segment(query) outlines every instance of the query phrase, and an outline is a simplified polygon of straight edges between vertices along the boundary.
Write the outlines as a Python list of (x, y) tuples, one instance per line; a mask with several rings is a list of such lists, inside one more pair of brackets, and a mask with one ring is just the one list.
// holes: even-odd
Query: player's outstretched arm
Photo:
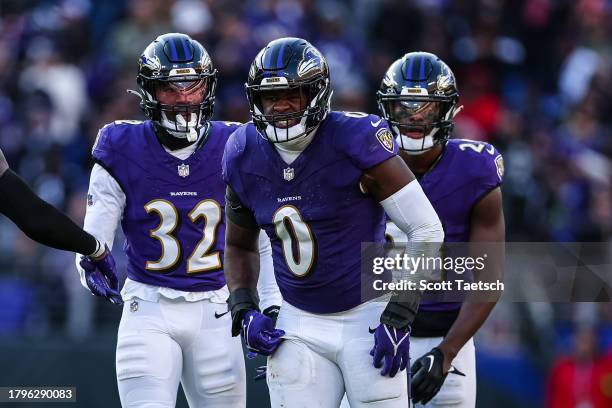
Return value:
[(93, 234), (102, 243), (102, 247), (109, 259), (104, 256), (98, 258), (90, 257), (84, 260), (81, 256), (76, 256), (76, 266), (80, 276), (81, 284), (95, 295), (104, 297), (113, 303), (118, 304), (122, 303), (119, 291), (117, 275), (114, 262), (110, 253), (118, 223), (122, 215), (126, 200), (125, 195), (116, 180), (99, 164), (95, 164), (92, 170), (88, 192), (88, 201), (84, 223), (84, 229)]
[(37, 196), (20, 177), (10, 170), (0, 151), (0, 167), (5, 168), (0, 177), (0, 196), (4, 197), (0, 203), (0, 212), (4, 214), (10, 219), (27, 235), (32, 239), (44, 245), (60, 249), (83, 254), (81, 263), (87, 266), (86, 286), (96, 295), (106, 297), (114, 303), (120, 303), (121, 299), (117, 289), (118, 285), (114, 260), (108, 250), (97, 240), (93, 236), (77, 226), (70, 218)]
[[(416, 359), (411, 369), (413, 373), (413, 380), (411, 384), (411, 394), (414, 402), (425, 404), (435, 396), (440, 389), (449, 371), (455, 372), (450, 364), (461, 349), (475, 334), (488, 317), (495, 304), (495, 301), (479, 301), (476, 294), (468, 297), (462, 306), (457, 318), (442, 341), (438, 346), (421, 358)], [(505, 227), (502, 206), (502, 196), (501, 191), (498, 186), (477, 203), (472, 211), (470, 237), (470, 241), (476, 248), (481, 243), (501, 243), (505, 241)], [(487, 266), (486, 271), (489, 275), (485, 280), (501, 275), (504, 256), (503, 245), (487, 245)], [(423, 360), (429, 355), (434, 355), (433, 364)]]
[(92, 256), (100, 246), (94, 237), (79, 227), (67, 216), (37, 196), (17, 174), (7, 168), (0, 177), (0, 212), (8, 217), (31, 239), (44, 245), (59, 249)]

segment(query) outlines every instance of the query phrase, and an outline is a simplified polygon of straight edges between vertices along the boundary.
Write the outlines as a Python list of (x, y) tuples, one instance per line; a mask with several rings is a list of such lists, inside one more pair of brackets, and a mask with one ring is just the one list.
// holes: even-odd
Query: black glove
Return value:
[(417, 403), (426, 404), (438, 393), (444, 382), (447, 374), (452, 373), (463, 376), (464, 374), (452, 366), (450, 370), (446, 373), (443, 372), (444, 356), (442, 352), (437, 348), (433, 348), (432, 350), (415, 361), (411, 367), (411, 372), (412, 376), (411, 383), (411, 396), (413, 403)]

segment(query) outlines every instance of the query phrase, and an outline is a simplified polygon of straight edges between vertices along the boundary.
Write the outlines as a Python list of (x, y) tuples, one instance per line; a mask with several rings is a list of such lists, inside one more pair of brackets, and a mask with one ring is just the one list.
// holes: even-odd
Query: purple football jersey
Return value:
[[(488, 193), (502, 183), (503, 171), (503, 160), (501, 155), (493, 146), (488, 143), (463, 139), (451, 139), (447, 143), (438, 162), (433, 168), (418, 179), (425, 193), (439, 216), (445, 232), (445, 242), (468, 242), (470, 235), (470, 220), (471, 212), (475, 204)], [(459, 308), (461, 303), (450, 302), (442, 303), (433, 303), (422, 301), (419, 311), (451, 310)]]
[(225, 185), (221, 176), (221, 165), (224, 146), (229, 136), (236, 128), (236, 124), (221, 122), (211, 122), (207, 141), (184, 161), (166, 152), (155, 136), (152, 122), (119, 121), (102, 127), (93, 150), (94, 160), (103, 167), (116, 179), (126, 196), (126, 204), (121, 222), (126, 239), (124, 246), (128, 259), (128, 277), (134, 281), (186, 291), (205, 291), (219, 289), (225, 285), (223, 269), (224, 236), (225, 232), (224, 207)]
[(385, 121), (377, 116), (357, 113), (331, 112), (322, 123), (309, 146), (289, 166), (284, 162), (273, 145), (260, 135), (251, 123), (241, 126), (230, 138), (226, 146), (223, 171), (225, 180), (244, 204), (254, 212), (258, 225), (265, 230), (272, 242), (275, 275), (284, 300), (300, 309), (315, 313), (333, 313), (347, 310), (361, 304), (360, 277), (360, 251), (362, 242), (384, 242), (384, 211), (378, 202), (360, 191), (359, 181), (364, 171), (396, 155), (397, 149)]

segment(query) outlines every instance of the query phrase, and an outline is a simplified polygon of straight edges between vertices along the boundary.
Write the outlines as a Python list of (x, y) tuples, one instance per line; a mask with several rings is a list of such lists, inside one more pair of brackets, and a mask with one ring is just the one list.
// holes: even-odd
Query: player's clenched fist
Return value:
[(282, 337), (285, 333), (283, 330), (275, 329), (273, 319), (259, 312), (258, 303), (258, 298), (256, 292), (246, 288), (240, 288), (231, 292), (227, 302), (232, 316), (232, 335), (236, 336), (240, 333), (244, 339), (246, 345), (249, 351), (267, 356), (272, 354), (278, 347), (282, 341)]
[(373, 363), (376, 368), (382, 368), (381, 375), (393, 377), (400, 371), (405, 369), (409, 361), (409, 337), (410, 333), (409, 329), (398, 329), (385, 324), (380, 324), (373, 333), (375, 342), (374, 346), (370, 352), (373, 357)]
[(242, 335), (249, 350), (256, 353), (267, 356), (272, 354), (278, 347), (282, 341), (282, 336), (286, 333), (282, 330), (274, 328), (274, 323), (272, 319), (259, 312), (254, 310), (250, 310), (244, 316), (242, 326)]
[(411, 368), (412, 376), (411, 387), (411, 391), (413, 403), (418, 403), (425, 404), (431, 400), (438, 392), (442, 386), (448, 373), (453, 373), (458, 375), (465, 376), (464, 374), (451, 365), (448, 372), (444, 373), (444, 354), (436, 347), (415, 361)]

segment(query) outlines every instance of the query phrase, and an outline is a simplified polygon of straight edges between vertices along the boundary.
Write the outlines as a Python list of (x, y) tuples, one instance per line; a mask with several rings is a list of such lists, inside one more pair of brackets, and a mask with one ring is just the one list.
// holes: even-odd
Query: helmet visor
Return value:
[(261, 114), (261, 119), (276, 128), (284, 129), (292, 127), (298, 124), (306, 113), (310, 100), (310, 94), (309, 87), (301, 86), (292, 88), (280, 89), (261, 89), (255, 92), (255, 103)]
[(199, 104), (205, 99), (208, 89), (208, 81), (204, 79), (197, 79), (193, 80), (184, 80), (162, 81), (158, 81), (155, 91), (157, 100), (162, 104), (173, 105), (195, 105)]
[(403, 99), (392, 99), (383, 101), (384, 109), (388, 120), (392, 126), (396, 126), (402, 135), (414, 138), (421, 138), (430, 134), (435, 127), (439, 126), (441, 107), (441, 102), (435, 101), (430, 101)]
[(155, 97), (159, 104), (161, 126), (170, 131), (182, 133), (199, 128), (204, 117), (203, 113), (210, 101), (207, 97), (209, 89), (209, 82), (208, 78), (179, 78), (174, 80), (160, 81), (155, 82)]

